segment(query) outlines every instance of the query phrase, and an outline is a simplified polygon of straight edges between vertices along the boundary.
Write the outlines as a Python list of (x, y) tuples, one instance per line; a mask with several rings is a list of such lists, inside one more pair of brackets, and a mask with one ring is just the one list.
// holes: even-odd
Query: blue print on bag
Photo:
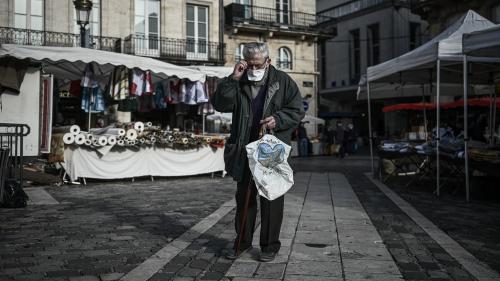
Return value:
[(264, 166), (268, 168), (274, 167), (283, 162), (284, 161), (285, 149), (283, 145), (281, 144), (277, 144), (273, 147), (272, 147), (267, 143), (260, 143), (258, 146), (258, 161)]

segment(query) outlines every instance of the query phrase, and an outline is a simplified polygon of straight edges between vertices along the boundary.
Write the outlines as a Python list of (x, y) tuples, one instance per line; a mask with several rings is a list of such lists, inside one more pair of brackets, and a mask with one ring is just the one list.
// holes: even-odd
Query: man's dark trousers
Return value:
[[(243, 238), (238, 249), (242, 250), (252, 245), (253, 234), (255, 227), (255, 223), (257, 211), (257, 199), (258, 193), (249, 168), (247, 159), (245, 165), (245, 173), (242, 181), (238, 182), (236, 196), (237, 208), (235, 221), (235, 225), (237, 236), (234, 247), (236, 249), (240, 235), (241, 223), (243, 215), (243, 210), (245, 206), (246, 193), (249, 188), (249, 181), (251, 180), (250, 192), (251, 192), (248, 210), (244, 229)], [(283, 217), (284, 199), (284, 195), (274, 200), (270, 201), (264, 197), (260, 196), (261, 225), (260, 240), (261, 252), (278, 252), (280, 248), (281, 244), (279, 240), (279, 236)]]

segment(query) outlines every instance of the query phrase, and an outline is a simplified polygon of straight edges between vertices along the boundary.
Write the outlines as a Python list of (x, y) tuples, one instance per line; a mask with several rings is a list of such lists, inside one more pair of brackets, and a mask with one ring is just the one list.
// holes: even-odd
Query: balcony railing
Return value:
[(395, 6), (406, 5), (410, 5), (410, 0), (354, 0), (328, 9), (317, 13), (320, 18), (321, 22), (331, 19), (337, 19), (366, 9), (385, 4), (389, 5), (390, 4)]
[(256, 6), (233, 3), (225, 6), (225, 20), (226, 24), (232, 25), (240, 23), (246, 23), (267, 26), (278, 26), (293, 29), (309, 30), (313, 31), (317, 28), (315, 26), (319, 23), (328, 19), (319, 19), (324, 16), (318, 16), (314, 14), (292, 11), (288, 11)]
[(224, 64), (224, 44), (216, 42), (212, 42), (203, 40), (166, 38), (140, 35), (129, 35), (124, 40), (124, 52), (130, 54), (142, 56), (156, 57), (178, 63), (188, 63), (205, 62), (217, 64)]
[[(29, 45), (36, 46), (48, 46), (71, 47), (76, 47), (80, 46), (80, 35), (78, 34), (43, 31), (5, 27), (0, 27), (0, 43), (7, 44)], [(113, 37), (90, 36), (90, 47), (94, 49), (117, 52), (121, 52), (121, 39)]]

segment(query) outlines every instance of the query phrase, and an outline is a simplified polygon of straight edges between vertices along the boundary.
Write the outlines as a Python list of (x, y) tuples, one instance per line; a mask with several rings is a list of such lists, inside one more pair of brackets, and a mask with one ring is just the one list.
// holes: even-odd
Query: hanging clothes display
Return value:
[(163, 83), (160, 82), (156, 84), (154, 98), (154, 102), (157, 109), (166, 109), (167, 107), (167, 97), (165, 94)]
[(129, 77), (127, 68), (124, 66), (117, 66), (114, 70), (110, 78), (109, 85), (110, 83), (110, 91), (109, 96), (116, 100), (123, 100), (129, 97)]
[(196, 97), (196, 103), (200, 104), (201, 103), (205, 103), (209, 101), (208, 96), (205, 89), (205, 84), (199, 81), (197, 81), (196, 83), (195, 81)]
[(154, 90), (154, 87), (152, 81), (152, 76), (151, 71), (146, 71), (145, 76), (145, 78), (144, 92), (147, 93), (153, 94)]
[(168, 94), (168, 102), (171, 104), (175, 104), (179, 103), (179, 96), (181, 80), (176, 80), (178, 81), (171, 79), (173, 80), (169, 80), (169, 88), (170, 90)]
[(130, 88), (130, 95), (141, 96), (143, 92), (145, 79), (145, 75), (143, 71), (139, 69), (134, 69), (130, 72), (132, 72), (132, 82)]
[(212, 104), (207, 102), (207, 103), (200, 104), (198, 108), (198, 115), (201, 115), (206, 114), (206, 115), (215, 113), (215, 111), (212, 105)]
[(98, 80), (97, 82), (91, 63), (86, 67), (84, 75), (81, 80), (80, 86), (81, 86), (82, 97), (81, 102), (81, 109), (88, 113), (90, 108), (90, 112), (104, 112), (105, 108), (104, 98), (102, 92), (99, 87)]
[(106, 110), (106, 107), (103, 94), (103, 91), (98, 87), (93, 88), (83, 87), (82, 90), (82, 96), (81, 109), (85, 111), (87, 114), (89, 111), (89, 106), (92, 113), (103, 112)]
[(196, 99), (196, 83), (191, 82), (187, 82), (185, 85), (186, 90), (185, 93), (183, 101), (186, 104), (191, 105), (195, 105), (197, 104)]

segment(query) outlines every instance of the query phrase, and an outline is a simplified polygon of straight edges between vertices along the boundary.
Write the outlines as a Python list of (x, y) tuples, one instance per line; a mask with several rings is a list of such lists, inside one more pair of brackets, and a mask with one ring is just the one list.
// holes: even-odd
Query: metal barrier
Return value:
[(22, 124), (0, 123), (0, 183), (1, 193), (3, 193), (4, 184), (6, 180), (15, 180), (22, 188), (23, 178), (23, 149), (24, 145), (23, 140), (30, 132), (30, 128), (27, 124)]

